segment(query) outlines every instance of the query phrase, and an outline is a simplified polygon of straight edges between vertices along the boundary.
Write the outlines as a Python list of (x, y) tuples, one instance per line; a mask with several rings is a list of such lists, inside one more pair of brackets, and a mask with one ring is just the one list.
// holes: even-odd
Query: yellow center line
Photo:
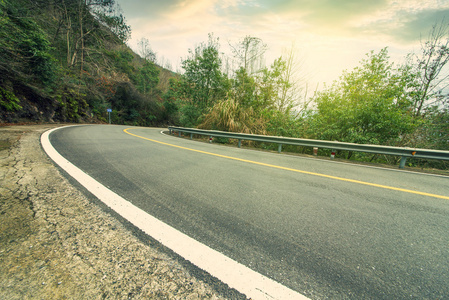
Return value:
[(449, 200), (448, 196), (439, 195), (406, 189), (383, 185), (351, 179), (334, 176), (318, 173), (306, 171), (275, 165), (259, 162), (228, 156), (194, 149), (176, 145), (163, 142), (140, 136), (127, 131), (133, 128), (128, 128), (123, 130), (126, 133), (132, 136), (153, 142), (160, 144), (169, 146), (181, 149), (214, 156), (229, 159), (253, 164), (263, 166), (305, 174), (315, 176), (337, 180), (347, 182), (380, 188), (408, 193), (437, 198), (442, 199)]

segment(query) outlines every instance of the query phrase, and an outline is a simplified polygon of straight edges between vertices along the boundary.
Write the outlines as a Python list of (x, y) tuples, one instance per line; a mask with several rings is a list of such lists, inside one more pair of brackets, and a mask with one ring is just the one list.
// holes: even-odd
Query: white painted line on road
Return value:
[(52, 132), (61, 128), (55, 128), (42, 134), (41, 139), (41, 143), (44, 150), (51, 159), (95, 196), (115, 211), (134, 225), (158, 241), (198, 267), (204, 270), (213, 276), (252, 299), (299, 299), (304, 300), (308, 298), (301, 294), (288, 288), (269, 278), (258, 273), (184, 234), (172, 227), (155, 218), (110, 190), (75, 166), (58, 153), (53, 147), (50, 142), (49, 137)]

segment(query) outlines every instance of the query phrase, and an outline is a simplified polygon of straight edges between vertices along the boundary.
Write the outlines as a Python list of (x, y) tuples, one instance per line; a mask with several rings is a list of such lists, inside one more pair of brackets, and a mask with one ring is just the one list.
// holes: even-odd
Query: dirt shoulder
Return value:
[(85, 196), (67, 180), (51, 162), (41, 148), (39, 140), (41, 133), (57, 125), (20, 126), (0, 127), (0, 271), (0, 299), (204, 299), (215, 299), (240, 298), (238, 294), (203, 274), (198, 276), (189, 265), (146, 236), (135, 236), (119, 221)]

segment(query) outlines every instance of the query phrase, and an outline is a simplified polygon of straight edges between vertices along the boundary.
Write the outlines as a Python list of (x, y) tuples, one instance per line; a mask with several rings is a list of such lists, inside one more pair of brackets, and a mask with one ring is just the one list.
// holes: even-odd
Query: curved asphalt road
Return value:
[(50, 136), (51, 143), (60, 154), (91, 176), (121, 196), (152, 215), (182, 232), (260, 273), (277, 281), (311, 298), (394, 299), (445, 299), (449, 298), (449, 178), (357, 166), (271, 153), (266, 153), (191, 141), (161, 134), (159, 129), (133, 127), (125, 132), (128, 127), (107, 125), (69, 127), (55, 131)]

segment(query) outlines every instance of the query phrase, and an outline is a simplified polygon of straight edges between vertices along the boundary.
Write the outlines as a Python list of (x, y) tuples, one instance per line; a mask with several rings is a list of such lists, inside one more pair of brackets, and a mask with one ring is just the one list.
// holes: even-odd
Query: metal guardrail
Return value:
[(380, 154), (397, 156), (401, 157), (399, 168), (404, 168), (407, 158), (411, 157), (427, 159), (444, 160), (449, 160), (449, 151), (412, 148), (362, 144), (347, 143), (343, 142), (318, 140), (295, 138), (258, 135), (207, 130), (179, 127), (168, 127), (170, 134), (177, 131), (180, 137), (182, 133), (189, 133), (192, 140), (193, 134), (209, 136), (210, 138), (215, 137), (230, 138), (238, 140), (238, 146), (240, 149), (242, 140), (247, 140), (279, 144), (278, 145), (278, 152), (282, 152), (282, 145), (290, 145), (305, 146), (329, 149), (333, 151), (338, 150), (342, 150)]

